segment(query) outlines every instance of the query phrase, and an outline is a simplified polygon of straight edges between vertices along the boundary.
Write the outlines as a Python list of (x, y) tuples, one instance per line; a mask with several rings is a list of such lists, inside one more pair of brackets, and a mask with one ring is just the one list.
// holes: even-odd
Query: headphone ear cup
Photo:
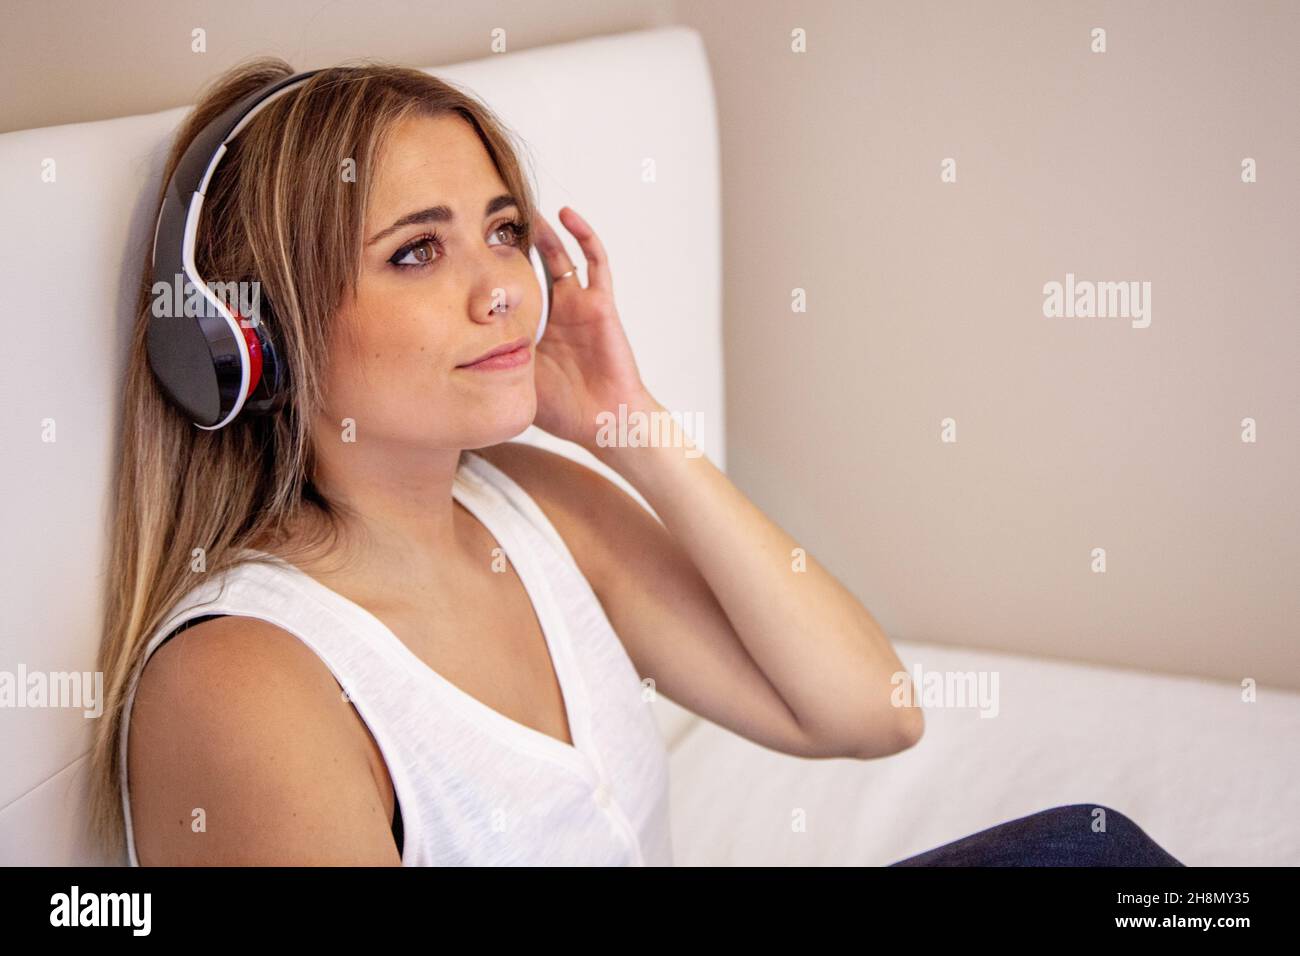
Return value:
[(536, 246), (530, 248), (530, 258), (538, 278), (542, 296), (542, 304), (541, 315), (534, 341), (539, 342), (543, 335), (548, 322), (552, 296), (553, 280), (542, 259)]
[(263, 414), (274, 411), (283, 406), (288, 392), (287, 369), (282, 356), (277, 350), (265, 319), (271, 315), (269, 307), (263, 304), (256, 319), (249, 330), (256, 338), (261, 355), (261, 373), (259, 381), (246, 400), (244, 410), (254, 414)]

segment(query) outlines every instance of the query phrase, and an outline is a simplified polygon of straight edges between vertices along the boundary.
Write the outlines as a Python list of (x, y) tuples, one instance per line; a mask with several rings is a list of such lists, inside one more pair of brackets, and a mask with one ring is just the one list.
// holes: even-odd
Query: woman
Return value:
[[(869, 612), (693, 448), (608, 446), (596, 426), (601, 413), (663, 413), (641, 380), (614, 304), (610, 267), (595, 231), (567, 206), (559, 217), (586, 257), (586, 284), (534, 202), (507, 133), (487, 108), (456, 88), (415, 70), (368, 66), (325, 70), (264, 108), (242, 132), (209, 182), (195, 252), (201, 276), (260, 283), (277, 349), (290, 372), (288, 400), (276, 414), (241, 416), (219, 430), (200, 430), (165, 400), (150, 372), (143, 328), (149, 305), (147, 275), (129, 365), (102, 667), (113, 705), (96, 741), (95, 821), (103, 838), (141, 864), (671, 864), (665, 751), (648, 708), (658, 692), (763, 746), (806, 757), (881, 757), (911, 747), (923, 733), (921, 710), (891, 703), (901, 662)], [(292, 73), (281, 60), (259, 60), (221, 77), (180, 132), (166, 174), (196, 134), (235, 102)], [(640, 490), (662, 523), (602, 476), (562, 456), (508, 440), (532, 424), (586, 448)], [(542, 296), (528, 254), (534, 244), (556, 282), (544, 337), (536, 343)]]

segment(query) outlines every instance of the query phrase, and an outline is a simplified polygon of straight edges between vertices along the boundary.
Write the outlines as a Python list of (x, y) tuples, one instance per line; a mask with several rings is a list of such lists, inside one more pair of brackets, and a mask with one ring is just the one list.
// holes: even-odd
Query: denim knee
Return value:
[[(1106, 837), (1094, 844), (1096, 863), (1102, 865), (1136, 865), (1183, 866), (1158, 844), (1131, 818), (1122, 812), (1103, 804), (1075, 804), (1059, 808), (1065, 814), (1086, 814), (1086, 824), (1090, 830)], [(1101, 820), (1100, 828), (1093, 829), (1096, 820)]]
[[(1101, 829), (1097, 832), (1109, 832), (1113, 830), (1119, 832), (1127, 832), (1140, 831), (1140, 827), (1133, 820), (1123, 813), (1107, 805), (1096, 803), (1079, 803), (1056, 808), (1064, 816), (1076, 816), (1081, 813), (1085, 814), (1091, 827), (1093, 821), (1102, 820)], [(1100, 815), (1096, 811), (1101, 811)]]
[(1098, 803), (1076, 803), (1049, 808), (1033, 815), (1042, 821), (1058, 825), (1070, 832), (1077, 832), (1078, 827), (1086, 827), (1090, 832), (1130, 834), (1141, 829), (1134, 821), (1123, 813), (1107, 805)]

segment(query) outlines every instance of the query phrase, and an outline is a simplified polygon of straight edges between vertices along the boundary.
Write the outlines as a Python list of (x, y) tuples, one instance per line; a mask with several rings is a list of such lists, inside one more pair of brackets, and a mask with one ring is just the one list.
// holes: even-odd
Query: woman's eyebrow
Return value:
[[(367, 240), (366, 245), (371, 245), (399, 229), (409, 225), (439, 222), (453, 222), (455, 217), (453, 211), (444, 203), (408, 214), (398, 219), (390, 226)], [(487, 203), (484, 214), (485, 218), (504, 208), (518, 205), (517, 199), (508, 194), (503, 194), (492, 199)]]

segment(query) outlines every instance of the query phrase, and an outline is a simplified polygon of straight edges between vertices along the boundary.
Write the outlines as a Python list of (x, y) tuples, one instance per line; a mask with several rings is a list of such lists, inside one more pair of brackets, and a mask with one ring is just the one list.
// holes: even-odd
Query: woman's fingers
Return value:
[(535, 216), (534, 227), (535, 234), (534, 242), (552, 279), (557, 278), (573, 268), (572, 262), (560, 238), (540, 213)]
[(587, 261), (587, 272), (588, 288), (598, 289), (612, 294), (612, 280), (604, 247), (596, 233), (584, 219), (570, 207), (561, 207), (560, 216), (562, 222), (578, 241)]

